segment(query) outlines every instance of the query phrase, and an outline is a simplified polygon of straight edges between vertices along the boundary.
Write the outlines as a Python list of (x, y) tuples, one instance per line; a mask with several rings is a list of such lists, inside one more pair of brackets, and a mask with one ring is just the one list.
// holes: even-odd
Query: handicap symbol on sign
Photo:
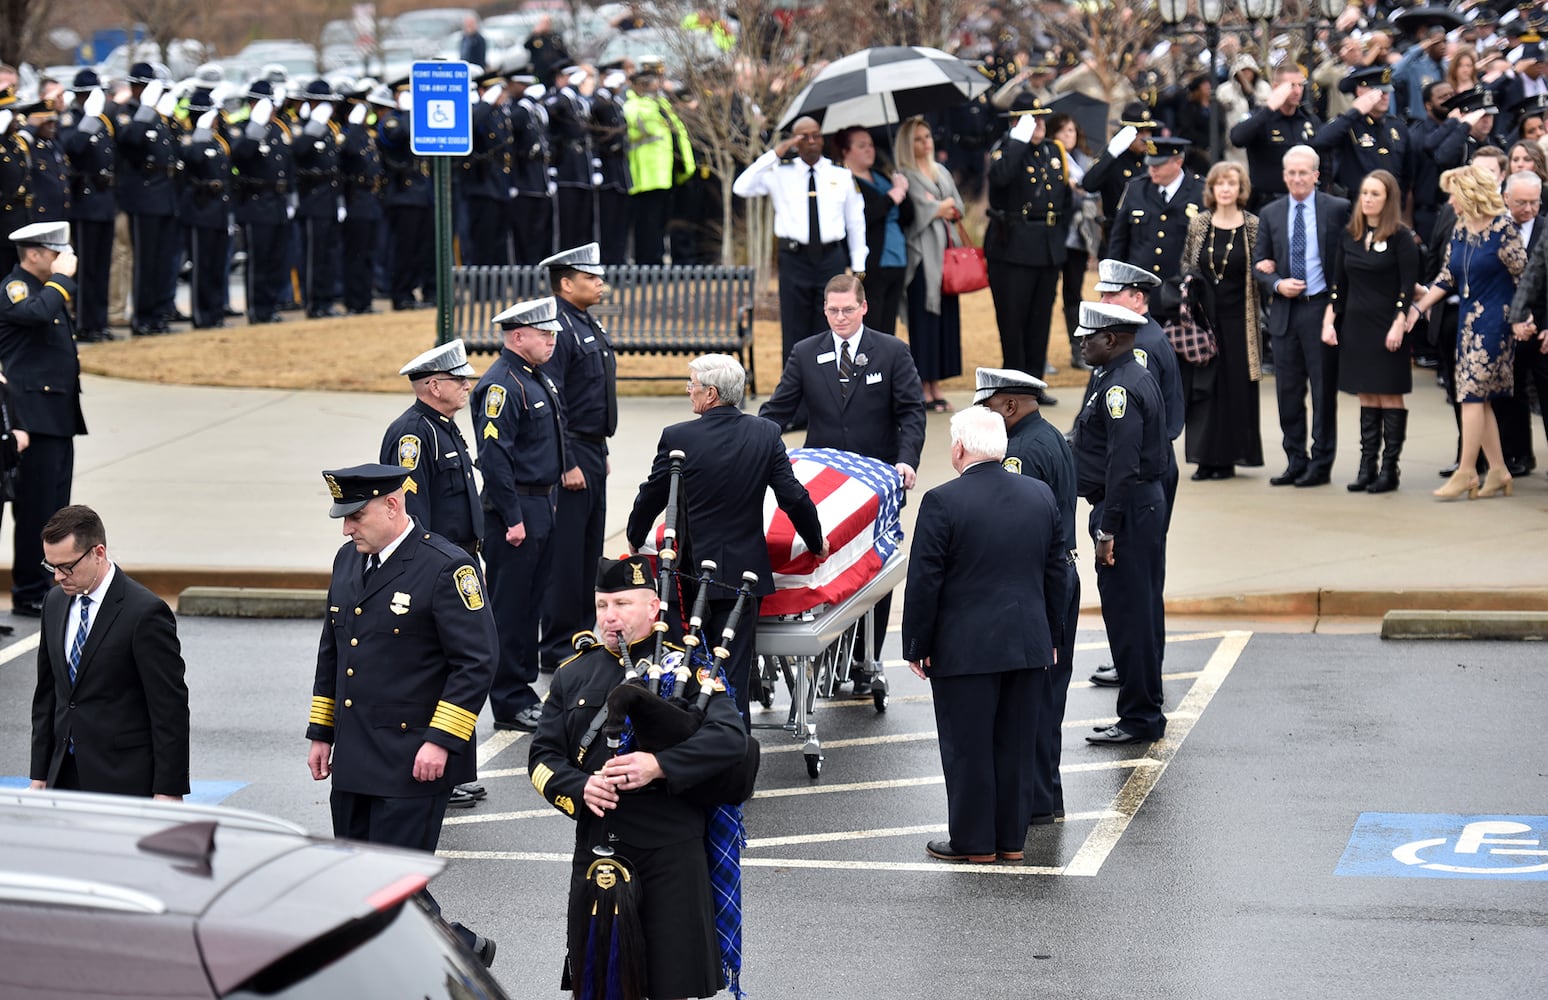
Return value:
[[(1482, 849), (1487, 848), (1486, 854), (1493, 856), (1532, 856), (1548, 858), (1548, 850), (1540, 848), (1540, 838), (1519, 838), (1506, 835), (1532, 833), (1532, 826), (1514, 821), (1488, 820), (1469, 823), (1462, 829), (1451, 852), (1453, 856), (1479, 856)], [(1392, 857), (1406, 865), (1416, 865), (1428, 870), (1444, 872), (1478, 874), (1519, 874), (1548, 871), (1548, 861), (1532, 865), (1474, 866), (1446, 864), (1436, 860), (1427, 860), (1431, 853), (1444, 857), (1444, 852), (1430, 852), (1431, 848), (1442, 847), (1448, 843), (1448, 837), (1439, 837), (1412, 841), (1393, 850)]]
[(1502, 879), (1548, 880), (1548, 816), (1361, 813), (1335, 871), (1337, 875), (1421, 878)]
[(453, 102), (448, 100), (429, 100), (426, 105), (429, 122), (432, 126), (439, 128), (449, 128), (455, 125), (455, 107)]

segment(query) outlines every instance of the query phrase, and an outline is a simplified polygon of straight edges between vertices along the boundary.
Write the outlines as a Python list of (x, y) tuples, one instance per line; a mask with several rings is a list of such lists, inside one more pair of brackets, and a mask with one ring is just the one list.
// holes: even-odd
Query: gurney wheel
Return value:
[(823, 758), (820, 754), (804, 754), (809, 777), (815, 779), (819, 777), (821, 773)]
[(888, 705), (888, 694), (886, 690), (873, 690), (873, 701), (875, 709), (877, 713), (885, 713)]

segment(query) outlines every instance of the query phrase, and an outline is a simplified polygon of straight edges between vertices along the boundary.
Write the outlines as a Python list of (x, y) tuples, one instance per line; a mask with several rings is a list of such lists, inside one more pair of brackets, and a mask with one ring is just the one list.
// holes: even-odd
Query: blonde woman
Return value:
[(948, 170), (937, 161), (931, 127), (922, 117), (914, 116), (901, 123), (895, 142), (895, 163), (907, 179), (907, 194), (914, 207), (913, 218), (907, 229), (907, 267), (905, 280), (909, 342), (920, 377), (926, 409), (942, 412), (951, 410), (940, 390), (940, 381), (962, 374), (959, 297), (941, 293), (943, 261), (949, 237), (962, 217), (964, 202)]
[[(1490, 400), (1512, 396), (1514, 341), (1507, 317), (1517, 280), (1527, 263), (1525, 248), (1499, 194), (1498, 178), (1472, 164), (1443, 172), (1440, 183), (1458, 217), (1443, 266), (1432, 287), (1410, 308), (1405, 327), (1410, 330), (1418, 317), (1453, 293), (1460, 296), (1456, 354), (1455, 397), (1461, 408), (1462, 443), (1457, 472), (1433, 495), (1445, 499), (1512, 494), (1512, 480), (1504, 462), (1498, 427)], [(1489, 464), (1481, 486), (1475, 467), (1481, 449)]]

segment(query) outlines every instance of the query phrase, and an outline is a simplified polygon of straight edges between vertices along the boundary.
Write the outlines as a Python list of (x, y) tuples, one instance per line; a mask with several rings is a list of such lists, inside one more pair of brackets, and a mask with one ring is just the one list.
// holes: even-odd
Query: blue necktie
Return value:
[(1307, 274), (1306, 256), (1307, 244), (1305, 220), (1305, 202), (1298, 202), (1295, 206), (1295, 216), (1292, 229), (1290, 248), (1290, 278), (1305, 281)]
[(80, 617), (79, 624), (70, 648), (69, 657), (69, 674), (72, 685), (76, 682), (77, 674), (82, 652), (87, 639), (89, 627), (89, 607), (91, 600), (89, 596), (83, 595), (80, 600)]

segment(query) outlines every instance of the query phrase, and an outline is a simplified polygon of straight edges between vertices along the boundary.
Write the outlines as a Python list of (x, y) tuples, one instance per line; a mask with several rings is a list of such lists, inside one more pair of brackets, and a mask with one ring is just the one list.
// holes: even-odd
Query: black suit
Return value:
[[(1536, 384), (1539, 400), (1548, 401), (1548, 354), (1543, 354), (1541, 338), (1516, 344), (1514, 376), (1515, 393), (1512, 399), (1494, 402), (1500, 425), (1503, 449), (1507, 461), (1535, 462), (1527, 388), (1529, 381)], [(1519, 278), (1517, 292), (1512, 302), (1508, 319), (1513, 323), (1532, 318), (1540, 331), (1548, 328), (1548, 238), (1543, 238), (1548, 216), (1539, 215), (1527, 240), (1528, 267)], [(1548, 406), (1543, 407), (1544, 427), (1548, 431)]]
[[(1263, 207), (1253, 260), (1273, 259), (1276, 269), (1268, 275), (1254, 268), (1253, 274), (1269, 302), (1268, 327), (1273, 347), (1277, 401), (1289, 472), (1326, 473), (1331, 469), (1336, 453), (1338, 360), (1337, 349), (1321, 342), (1321, 327), (1332, 275), (1337, 274), (1342, 231), (1348, 222), (1350, 203), (1344, 199), (1316, 191), (1314, 206), (1317, 243), (1324, 279), (1316, 295), (1309, 289), (1293, 299), (1275, 293), (1275, 285), (1290, 278), (1291, 200), (1287, 195)], [(1308, 458), (1306, 396), (1309, 388), (1312, 402), (1311, 446)]]
[(67, 616), (79, 614), (79, 601), (59, 588), (51, 589), (44, 601), (32, 717), (31, 777), (54, 786), (125, 795), (186, 795), (189, 791), (189, 713), (185, 671), (173, 613), (163, 601), (116, 567), (91, 621), (73, 686), (69, 676), (69, 651), (66, 646)]
[[(820, 552), (825, 537), (813, 502), (794, 474), (777, 425), (724, 404), (705, 411), (698, 418), (664, 428), (648, 479), (642, 483), (627, 525), (627, 539), (633, 549), (642, 546), (669, 497), (670, 452), (680, 449), (685, 455), (679, 494), (679, 564), (684, 573), (695, 574), (705, 558), (717, 563), (717, 580), (732, 586), (739, 585), (743, 571), (759, 574), (753, 593), (759, 599), (775, 591), (763, 522), (764, 495), (770, 487), (810, 551)], [(745, 623), (757, 621), (756, 601), (746, 613), (726, 670), (744, 718), (749, 714), (749, 672), (755, 649), (754, 629)], [(734, 601), (728, 590), (715, 590), (726, 597), (712, 600), (704, 632), (716, 643)]]
[(1062, 643), (1066, 610), (1068, 550), (1055, 499), (1047, 484), (989, 461), (969, 467), (958, 478), (926, 493), (920, 505), (910, 557), (903, 622), (903, 655), (911, 662), (924, 662), (932, 686), (948, 800), (950, 843), (956, 852), (970, 854), (1022, 850), (1031, 816), (1030, 774), (1034, 764), (1039, 705), (1044, 701), (1055, 647)]

